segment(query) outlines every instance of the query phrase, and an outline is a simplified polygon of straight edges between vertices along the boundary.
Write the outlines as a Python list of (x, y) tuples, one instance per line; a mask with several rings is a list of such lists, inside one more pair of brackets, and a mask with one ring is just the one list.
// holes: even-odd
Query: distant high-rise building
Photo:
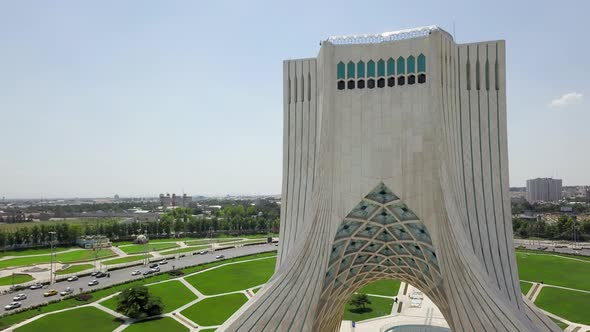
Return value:
[(160, 205), (165, 208), (171, 206), (171, 199), (170, 194), (165, 194), (167, 195), (161, 194), (160, 195)]
[(533, 179), (527, 180), (527, 191), (526, 198), (529, 203), (544, 202), (555, 202), (559, 201), (562, 197), (562, 179), (544, 178), (537, 178)]
[(189, 207), (189, 206), (192, 201), (192, 196), (188, 196), (187, 194), (180, 195), (176, 195), (174, 192), (171, 197), (170, 193), (165, 195), (164, 194), (160, 194), (160, 205), (165, 208), (172, 206), (173, 207)]
[(590, 186), (586, 186), (588, 187), (585, 187), (585, 193), (586, 201), (589, 202), (590, 202)]

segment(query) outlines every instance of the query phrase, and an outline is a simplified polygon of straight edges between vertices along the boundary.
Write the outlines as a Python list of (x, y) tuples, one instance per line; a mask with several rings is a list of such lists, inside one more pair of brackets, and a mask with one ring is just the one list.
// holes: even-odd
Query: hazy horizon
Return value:
[(339, 1), (282, 3), (258, 1), (243, 2), (219, 1), (205, 3), (170, 1), (36, 2), (32, 1), (0, 2), (0, 73), (0, 101), (2, 156), (0, 160), (0, 198), (107, 197), (153, 196), (168, 192), (213, 196), (280, 194), (282, 177), (282, 60), (317, 56), (320, 41), (332, 35), (375, 33), (436, 24), (455, 35), (457, 43), (503, 39), (507, 42), (508, 137), (511, 187), (523, 187), (527, 178), (562, 177), (564, 185), (590, 185), (590, 155), (584, 147), (590, 140), (588, 102), (590, 83), (585, 73), (590, 72), (584, 22), (590, 3), (571, 2), (570, 6), (541, 0), (533, 4), (502, 0), (493, 2), (431, 1), (396, 3), (388, 1), (359, 2)]

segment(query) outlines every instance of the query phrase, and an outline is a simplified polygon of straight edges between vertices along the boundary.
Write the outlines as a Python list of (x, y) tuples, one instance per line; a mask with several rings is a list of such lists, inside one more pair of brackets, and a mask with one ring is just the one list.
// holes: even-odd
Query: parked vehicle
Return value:
[(199, 255), (203, 255), (209, 252), (208, 251), (208, 250), (203, 250), (198, 253)]
[(140, 275), (141, 273), (141, 271), (139, 270), (135, 270), (130, 274), (133, 276)]
[(44, 297), (48, 297), (53, 296), (58, 294), (58, 291), (54, 289), (52, 289), (48, 291), (43, 294)]
[(95, 271), (90, 274), (91, 276), (95, 276), (100, 272), (97, 271)]
[(149, 275), (153, 273), (155, 273), (151, 270), (147, 270), (143, 272), (144, 277), (145, 275)]
[(95, 276), (97, 278), (102, 278), (107, 276), (107, 274), (102, 272), (98, 272)]
[(68, 280), (66, 281), (71, 282), (76, 281), (80, 278), (77, 276), (73, 276), (66, 279)]
[(73, 293), (73, 288), (69, 287), (67, 287), (64, 291), (60, 292), (60, 294), (61, 296), (65, 296)]
[(164, 259), (165, 260), (160, 261), (159, 264), (159, 265), (163, 265), (168, 264), (168, 261)]
[(27, 298), (27, 295), (23, 293), (22, 293), (20, 294), (19, 294), (14, 297), (13, 296), (13, 301), (21, 301)]
[(88, 286), (92, 286), (100, 284), (99, 283), (99, 281), (95, 279), (91, 280), (89, 283), (88, 281)]
[(35, 284), (34, 284), (29, 287), (32, 290), (39, 289), (43, 287), (43, 285), (39, 283)]
[(9, 304), (4, 307), (6, 311), (7, 310), (10, 310), (21, 307), (21, 303), (19, 302), (13, 302)]
[(222, 259), (226, 257), (223, 255), (218, 255), (217, 254), (216, 259)]
[(149, 265), (150, 268), (157, 268), (159, 265), (156, 263)]
[(149, 269), (153, 272), (152, 273), (160, 272), (160, 268), (158, 267), (154, 268)]

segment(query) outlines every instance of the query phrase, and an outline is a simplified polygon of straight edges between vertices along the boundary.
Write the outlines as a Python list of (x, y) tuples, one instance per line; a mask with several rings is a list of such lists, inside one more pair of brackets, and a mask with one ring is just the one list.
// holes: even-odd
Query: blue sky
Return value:
[(152, 196), (162, 192), (186, 192), (190, 194), (280, 194), (282, 153), (282, 59), (316, 56), (319, 41), (331, 35), (374, 33), (427, 25), (438, 25), (450, 31), (455, 20), (457, 42), (503, 39), (507, 41), (508, 118), (511, 186), (523, 186), (527, 177), (560, 176), (566, 185), (590, 184), (590, 112), (589, 108), (590, 88), (590, 46), (586, 32), (590, 1), (291, 1), (39, 1), (15, 0), (0, 2), (0, 134), (2, 156), (0, 160), (0, 197), (78, 197), (123, 195)]

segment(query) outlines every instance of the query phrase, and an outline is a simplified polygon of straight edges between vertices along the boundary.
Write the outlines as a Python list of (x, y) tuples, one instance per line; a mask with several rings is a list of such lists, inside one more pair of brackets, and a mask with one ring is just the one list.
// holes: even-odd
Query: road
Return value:
[(525, 249), (538, 250), (542, 247), (548, 247), (543, 251), (539, 251), (549, 253), (554, 252), (585, 256), (590, 256), (590, 244), (586, 243), (576, 243), (575, 246), (570, 243), (561, 243), (556, 241), (542, 240), (536, 240), (514, 239), (514, 243), (518, 246), (523, 246), (527, 248)]
[[(49, 289), (55, 289), (59, 292), (63, 291), (66, 287), (72, 287), (75, 294), (85, 291), (105, 288), (111, 285), (121, 283), (125, 281), (142, 278), (142, 275), (132, 277), (131, 272), (135, 270), (145, 271), (150, 268), (146, 266), (134, 266), (109, 272), (111, 277), (98, 278), (99, 285), (91, 286), (87, 285), (89, 281), (96, 278), (90, 276), (80, 277), (78, 281), (70, 282), (64, 281), (55, 283), (51, 286), (45, 286), (45, 288), (34, 290), (29, 289), (9, 294), (0, 295), (0, 303), (3, 307), (12, 301), (12, 298), (17, 294), (23, 293), (27, 295), (27, 299), (21, 301), (23, 307), (27, 307), (33, 305), (56, 299), (61, 295), (46, 297), (42, 295)], [(230, 258), (243, 256), (252, 254), (277, 250), (277, 247), (273, 244), (246, 246), (219, 251), (202, 255), (188, 255), (177, 260), (173, 259), (169, 260), (168, 264), (160, 265), (161, 272), (165, 272), (173, 269), (173, 267), (180, 268), (216, 261), (215, 255), (223, 254), (226, 259)]]

